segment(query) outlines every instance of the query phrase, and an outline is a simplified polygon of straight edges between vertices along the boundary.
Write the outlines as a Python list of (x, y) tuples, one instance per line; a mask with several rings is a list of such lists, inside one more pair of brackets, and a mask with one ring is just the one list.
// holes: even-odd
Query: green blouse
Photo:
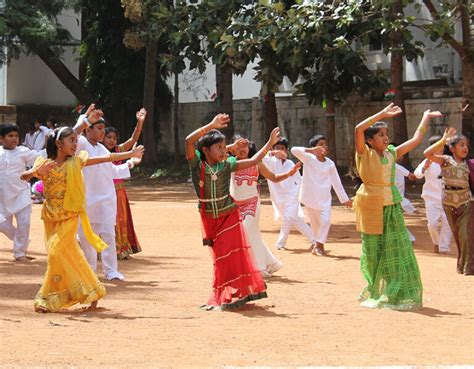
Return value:
[[(237, 159), (234, 157), (228, 157), (226, 160), (211, 166), (201, 160), (201, 153), (196, 149), (194, 157), (187, 161), (190, 168), (192, 180), (196, 194), (199, 199), (199, 210), (204, 205), (206, 214), (212, 214), (212, 217), (216, 219), (221, 215), (236, 207), (235, 203), (230, 195), (230, 189), (231, 173), (235, 171), (237, 166)], [(205, 168), (204, 173), (204, 180), (202, 184), (201, 180), (202, 164)], [(201, 185), (203, 185), (204, 193), (203, 199), (201, 197)]]

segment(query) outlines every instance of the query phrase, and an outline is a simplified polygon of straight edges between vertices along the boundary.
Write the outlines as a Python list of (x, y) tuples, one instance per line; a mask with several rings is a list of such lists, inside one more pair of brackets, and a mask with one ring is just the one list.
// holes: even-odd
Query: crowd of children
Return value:
[[(448, 253), (452, 235), (458, 250), (457, 271), (468, 276), (474, 274), (474, 232), (469, 232), (474, 226), (474, 160), (469, 160), (468, 139), (449, 127), (442, 137), (431, 137), (425, 160), (411, 173), (396, 162), (421, 143), (431, 119), (441, 116), (441, 112), (426, 110), (412, 138), (398, 145), (389, 145), (388, 126), (383, 120), (401, 114), (400, 108), (391, 104), (355, 127), (355, 164), (362, 183), (352, 201), (344, 189), (335, 164), (329, 157), (329, 144), (323, 135), (315, 135), (309, 140), (308, 147), (289, 147), (288, 139), (281, 137), (279, 128), (274, 129), (264, 147), (257, 151), (255, 144), (244, 137), (237, 135), (229, 145), (220, 131), (230, 123), (229, 115), (219, 114), (208, 124), (189, 134), (186, 139), (186, 154), (201, 219), (203, 245), (209, 247), (214, 273), (212, 291), (204, 308), (208, 310), (231, 309), (267, 296), (267, 288), (263, 278), (270, 277), (284, 266), (263, 240), (259, 225), (260, 213), (259, 175), (267, 179), (276, 219), (282, 218), (282, 226), (275, 246), (277, 250), (285, 250), (291, 228), (295, 226), (308, 240), (312, 254), (324, 257), (331, 223), (332, 188), (342, 205), (355, 210), (357, 230), (361, 233), (362, 247), (360, 266), (366, 285), (359, 297), (362, 306), (402, 310), (422, 308), (423, 287), (412, 243), (416, 239), (406, 228), (403, 212), (411, 214), (416, 210), (404, 194), (405, 177), (425, 179), (422, 194), (425, 204), (428, 229), (436, 253)], [(107, 126), (102, 112), (92, 104), (72, 128), (67, 126), (46, 128), (36, 122), (20, 147), (19, 128), (13, 124), (2, 124), (0, 131), (0, 231), (13, 241), (13, 257), (19, 261), (27, 261), (31, 208), (31, 199), (28, 183), (33, 177), (42, 181), (33, 188), (44, 201), (42, 212), (48, 261), (43, 283), (34, 301), (36, 312), (53, 312), (77, 303), (95, 305), (107, 293), (96, 275), (98, 252), (101, 256), (104, 278), (108, 280), (121, 280), (125, 278), (118, 270), (118, 261), (142, 250), (135, 231), (123, 179), (130, 177), (130, 169), (140, 163), (145, 147), (136, 145), (146, 117), (144, 108), (136, 113), (137, 125), (131, 137), (120, 145), (118, 130)], [(296, 164), (288, 158), (289, 152), (300, 161)], [(310, 224), (306, 223), (302, 203)]]

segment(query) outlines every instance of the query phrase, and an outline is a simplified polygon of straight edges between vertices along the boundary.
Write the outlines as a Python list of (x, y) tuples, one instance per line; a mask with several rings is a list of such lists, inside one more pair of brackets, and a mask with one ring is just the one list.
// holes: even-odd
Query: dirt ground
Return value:
[(354, 225), (354, 213), (339, 206), (333, 207), (332, 226), (328, 243), (329, 257), (316, 257), (308, 253), (308, 244), (299, 233), (291, 233), (288, 244), (289, 251), (277, 251), (273, 246), (279, 230), (278, 224), (273, 223), (272, 209), (267, 195), (263, 197), (261, 226), (264, 238), (273, 251), (285, 264), (284, 268), (267, 281), (269, 297), (232, 312), (201, 311), (198, 306), (206, 302), (211, 285), (212, 269), (208, 251), (200, 245), (200, 227), (196, 204), (190, 185), (184, 183), (132, 184), (129, 191), (136, 228), (143, 250), (131, 260), (120, 262), (119, 267), (128, 280), (121, 283), (104, 281), (109, 295), (99, 303), (100, 309), (94, 312), (82, 312), (79, 307), (52, 314), (39, 315), (33, 311), (33, 299), (41, 283), (46, 266), (46, 259), (39, 205), (33, 205), (30, 254), (37, 258), (26, 265), (12, 262), (10, 241), (0, 234), (0, 367), (120, 367), (124, 368), (165, 367), (181, 368), (186, 367), (261, 366), (274, 367), (325, 366), (422, 365), (474, 365), (474, 278), (456, 274), (454, 252), (450, 255), (432, 255), (421, 202), (416, 200), (420, 215), (408, 218), (407, 224), (417, 238), (415, 247), (424, 286), (424, 309), (414, 312), (400, 312), (385, 310), (372, 310), (358, 306), (357, 297), (364, 284), (359, 268), (360, 240)]

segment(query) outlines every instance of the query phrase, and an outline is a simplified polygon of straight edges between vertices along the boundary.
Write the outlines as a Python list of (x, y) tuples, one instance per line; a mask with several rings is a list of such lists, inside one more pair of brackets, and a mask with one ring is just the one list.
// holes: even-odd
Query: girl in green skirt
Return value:
[(386, 308), (400, 310), (418, 309), (422, 307), (422, 285), (418, 266), (405, 224), (400, 203), (402, 199), (395, 185), (395, 164), (397, 160), (420, 144), (431, 118), (441, 116), (440, 112), (425, 111), (422, 119), (412, 138), (396, 147), (389, 145), (388, 128), (382, 119), (395, 117), (403, 111), (392, 103), (376, 114), (364, 120), (355, 127), (356, 166), (363, 183), (359, 188), (354, 199), (357, 230), (361, 232), (362, 243), (361, 270), (367, 283), (359, 298), (362, 306), (374, 308)]

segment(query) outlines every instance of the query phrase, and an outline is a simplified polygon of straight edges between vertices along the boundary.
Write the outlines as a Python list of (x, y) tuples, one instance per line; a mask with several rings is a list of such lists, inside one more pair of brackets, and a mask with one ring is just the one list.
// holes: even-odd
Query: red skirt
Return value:
[(220, 310), (233, 309), (243, 305), (247, 302), (267, 297), (266, 286), (259, 271), (255, 266), (252, 254), (246, 238), (237, 207), (234, 210), (215, 219), (210, 216), (201, 214), (204, 244), (211, 245), (211, 254), (213, 258), (214, 272), (213, 289), (208, 301), (202, 308), (210, 310)]
[(123, 259), (132, 254), (140, 252), (141, 248), (134, 229), (131, 211), (125, 187), (116, 188), (117, 204), (117, 214), (115, 230), (116, 236), (116, 246), (118, 259)]

